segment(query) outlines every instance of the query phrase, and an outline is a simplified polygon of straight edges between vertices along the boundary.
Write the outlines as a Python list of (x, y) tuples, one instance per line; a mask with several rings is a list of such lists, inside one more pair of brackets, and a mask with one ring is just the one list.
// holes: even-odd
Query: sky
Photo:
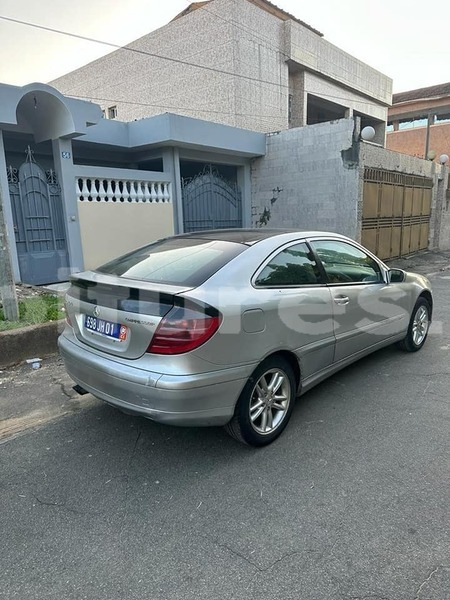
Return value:
[[(448, 41), (448, 18), (445, 6), (441, 3), (428, 8), (416, 0), (307, 0), (276, 0), (275, 4), (322, 32), (327, 40), (393, 79), (393, 92), (400, 92), (450, 81), (450, 45)], [(191, 3), (187, 0), (77, 0), (69, 2), (58, 0), (0, 0), (0, 17), (7, 17), (92, 38), (113, 44), (124, 45), (164, 25)], [(0, 18), (0, 83), (23, 85), (33, 82), (48, 82), (111, 51), (112, 47), (34, 28), (27, 25), (9, 22)]]

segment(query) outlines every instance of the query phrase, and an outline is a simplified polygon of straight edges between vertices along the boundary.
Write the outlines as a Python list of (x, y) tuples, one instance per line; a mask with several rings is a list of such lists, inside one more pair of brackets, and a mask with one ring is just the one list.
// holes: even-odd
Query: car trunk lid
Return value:
[(173, 307), (176, 296), (190, 288), (178, 286), (148, 283), (121, 279), (96, 273), (89, 273), (79, 277), (72, 278), (71, 286), (66, 296), (66, 309), (68, 319), (78, 340), (87, 345), (110, 354), (130, 359), (137, 359), (145, 353), (161, 320)]

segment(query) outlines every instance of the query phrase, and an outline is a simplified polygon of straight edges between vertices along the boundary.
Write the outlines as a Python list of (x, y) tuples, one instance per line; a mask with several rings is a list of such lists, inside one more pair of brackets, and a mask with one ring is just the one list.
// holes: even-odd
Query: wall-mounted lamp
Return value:
[[(439, 162), (441, 166), (441, 168), (438, 172), (438, 178), (441, 182), (444, 178), (444, 174), (445, 170), (444, 168), (446, 164), (449, 160), (449, 156), (444, 153), (439, 156)], [(447, 209), (448, 207), (448, 198), (447, 200)]]
[(374, 128), (371, 126), (365, 126), (361, 131), (361, 139), (365, 141), (372, 141), (374, 138), (376, 133)]

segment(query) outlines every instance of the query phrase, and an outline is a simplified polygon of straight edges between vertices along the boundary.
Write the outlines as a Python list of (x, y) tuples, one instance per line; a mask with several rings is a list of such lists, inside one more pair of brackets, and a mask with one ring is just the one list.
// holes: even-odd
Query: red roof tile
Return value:
[(449, 83), (441, 84), (437, 85), (394, 94), (392, 98), (392, 105), (415, 100), (419, 100), (438, 97), (442, 96), (446, 96), (450, 95), (450, 81)]

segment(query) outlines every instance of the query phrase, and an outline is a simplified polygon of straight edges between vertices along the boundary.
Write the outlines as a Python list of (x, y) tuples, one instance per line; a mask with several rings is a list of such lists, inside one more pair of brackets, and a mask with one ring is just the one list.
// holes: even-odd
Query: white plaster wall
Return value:
[(78, 202), (82, 249), (85, 269), (93, 269), (127, 252), (174, 233), (173, 204), (169, 203), (122, 203), (100, 202)]

